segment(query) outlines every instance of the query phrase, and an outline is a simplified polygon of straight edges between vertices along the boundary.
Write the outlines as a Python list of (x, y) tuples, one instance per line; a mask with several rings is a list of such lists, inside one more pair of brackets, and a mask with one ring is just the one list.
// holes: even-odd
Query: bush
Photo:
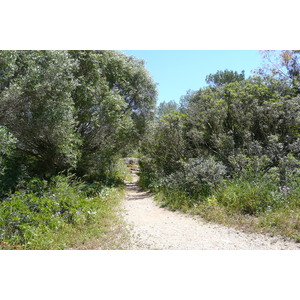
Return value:
[(196, 188), (200, 185), (207, 185), (211, 188), (215, 187), (221, 183), (223, 178), (226, 173), (226, 168), (221, 162), (217, 162), (213, 157), (207, 158), (199, 157), (201, 158), (192, 159), (188, 160), (188, 162), (184, 164), (184, 171), (186, 179), (187, 184)]
[(167, 207), (172, 210), (179, 210), (177, 209), (183, 210), (187, 209), (187, 210), (194, 205), (197, 201), (195, 198), (191, 198), (185, 191), (174, 189), (163, 188), (155, 195), (155, 199), (160, 203), (161, 207)]
[(55, 176), (50, 183), (36, 178), (32, 179), (26, 186), (23, 182), (23, 189), (11, 195), (0, 204), (0, 242), (9, 242), (14, 245), (30, 245), (31, 241), (37, 238), (36, 233), (42, 234), (50, 230), (57, 230), (66, 224), (74, 224), (72, 225), (84, 224), (92, 220), (95, 213), (96, 213), (94, 208), (99, 198), (90, 197), (84, 192), (86, 185), (71, 176)]
[(16, 159), (15, 155), (15, 151), (17, 140), (7, 129), (5, 126), (0, 126), (0, 196), (5, 195), (8, 190), (12, 188), (17, 179), (16, 179), (20, 174), (20, 167), (15, 160)]
[(138, 184), (142, 187), (146, 189), (150, 189), (153, 190), (157, 189), (159, 180), (161, 176), (161, 175), (158, 174), (155, 163), (150, 159), (148, 159), (144, 158), (139, 160), (140, 171), (139, 172), (139, 179)]
[(226, 173), (226, 168), (222, 163), (218, 162), (213, 158), (207, 158), (199, 157), (201, 158), (191, 159), (186, 162), (182, 163), (182, 169), (160, 180), (160, 187), (184, 191), (189, 195), (193, 197), (196, 196), (207, 196), (214, 190), (217, 185), (221, 184), (223, 178)]
[(6, 160), (11, 156), (15, 147), (17, 141), (15, 137), (9, 132), (5, 126), (0, 126), (0, 175), (2, 175), (4, 173), (6, 165)]
[(241, 212), (245, 214), (256, 214), (266, 209), (272, 202), (271, 194), (269, 192), (269, 187), (258, 182), (245, 181), (241, 180), (232, 180), (222, 189), (220, 189), (216, 196), (217, 200), (230, 211), (236, 211)]
[(299, 207), (300, 203), (300, 191), (299, 184), (300, 178), (298, 177), (293, 178), (291, 185), (280, 185), (277, 180), (274, 180), (274, 174), (266, 174), (264, 175), (256, 173), (256, 178), (254, 174), (250, 177), (241, 177), (229, 180), (222, 186), (218, 188), (215, 194), (218, 203), (226, 207), (230, 211), (234, 211), (252, 215), (257, 215), (268, 212), (275, 211), (279, 209), (290, 209)]

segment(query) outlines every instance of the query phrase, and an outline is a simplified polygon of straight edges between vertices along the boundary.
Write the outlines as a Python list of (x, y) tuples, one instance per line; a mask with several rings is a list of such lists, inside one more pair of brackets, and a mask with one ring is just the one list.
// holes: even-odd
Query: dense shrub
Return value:
[[(299, 236), (299, 230), (286, 220), (286, 216), (291, 215), (297, 227), (295, 216), (299, 211), (300, 199), (300, 150), (299, 130), (300, 126), (300, 97), (295, 84), (299, 79), (299, 65), (288, 66), (288, 75), (296, 74), (296, 77), (287, 79), (268, 76), (246, 78), (240, 77), (232, 81), (232, 76), (221, 78), (222, 73), (218, 73), (216, 79), (220, 80), (213, 85), (188, 94), (184, 97), (181, 107), (176, 107), (172, 103), (161, 105), (161, 109), (148, 135), (143, 141), (143, 150), (148, 159), (148, 164), (141, 164), (141, 181), (151, 187), (155, 187), (157, 198), (162, 204), (174, 209), (194, 209), (205, 216), (205, 210), (211, 216), (216, 216), (217, 221), (226, 219), (225, 214), (238, 220), (242, 214), (246, 219), (257, 218), (261, 224), (273, 224), (289, 236)], [(286, 223), (289, 230), (282, 230)]]
[(13, 154), (17, 140), (13, 136), (7, 129), (6, 127), (2, 126), (0, 126), (0, 176), (3, 175), (7, 166), (7, 161)]
[(76, 80), (73, 75), (74, 68), (76, 68), (76, 62), (72, 60), (66, 51), (0, 51), (0, 61), (8, 60), (6, 54), (10, 54), (13, 72), (6, 73), (7, 87), (0, 93), (0, 125), (5, 125), (17, 139), (17, 149), (29, 170), (37, 175), (54, 174), (65, 169), (76, 166), (79, 154), (78, 149), (79, 144), (78, 135), (75, 131), (75, 118), (74, 104), (70, 94), (76, 85)]
[(300, 97), (287, 94), (287, 88), (282, 92), (276, 84), (271, 84), (258, 77), (254, 77), (243, 81), (227, 83), (213, 89), (209, 87), (198, 91), (185, 100), (184, 113), (172, 111), (158, 118), (144, 142), (144, 151), (162, 173), (168, 175), (181, 170), (183, 163), (198, 157), (208, 157), (212, 156), (226, 167), (227, 175), (232, 177), (237, 176), (246, 171), (251, 172), (266, 171), (270, 168), (279, 167), (282, 185), (286, 179), (286, 167), (295, 169), (300, 158), (299, 145)]
[(155, 190), (158, 186), (158, 181), (161, 177), (161, 173), (160, 175), (157, 170), (156, 165), (151, 159), (146, 159), (144, 158), (139, 160), (139, 164), (141, 172), (139, 172), (139, 185), (144, 188), (146, 189), (150, 189)]
[(100, 197), (103, 192), (103, 188), (97, 192), (93, 187), (93, 195), (89, 189), (89, 185), (75, 179), (71, 176), (55, 176), (50, 183), (36, 178), (32, 179), (28, 183), (24, 183), (20, 186), (18, 191), (0, 203), (0, 241), (15, 245), (30, 245), (31, 240), (36, 238), (37, 231), (41, 234), (50, 230), (54, 231), (57, 230), (66, 224), (84, 224), (92, 220), (95, 213), (96, 202), (101, 201)]
[(170, 189), (177, 190), (185, 191), (187, 195), (193, 196), (200, 195), (204, 196), (208, 196), (215, 187), (221, 183), (223, 178), (226, 173), (226, 167), (221, 163), (217, 162), (212, 158), (206, 159), (202, 157), (201, 158), (191, 159), (183, 163), (182, 169), (177, 171), (166, 177), (160, 180), (160, 185)]
[(6, 127), (0, 125), (0, 197), (4, 196), (15, 184), (18, 180), (21, 173), (25, 174), (25, 172), (21, 172), (21, 166), (17, 159), (16, 151), (16, 147), (17, 139), (8, 131)]

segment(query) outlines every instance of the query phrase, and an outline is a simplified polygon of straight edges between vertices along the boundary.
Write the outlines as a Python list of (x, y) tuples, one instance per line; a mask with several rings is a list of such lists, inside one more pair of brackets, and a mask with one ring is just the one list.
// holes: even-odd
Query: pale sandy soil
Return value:
[(129, 225), (129, 230), (131, 238), (127, 248), (137, 250), (163, 249), (186, 250), (192, 249), (197, 250), (269, 250), (293, 250), (300, 249), (299, 244), (274, 237), (269, 237), (259, 234), (247, 233), (215, 224), (205, 222), (203, 219), (178, 212), (173, 212), (158, 206), (149, 193), (140, 190), (136, 184), (138, 177), (133, 173), (133, 182), (126, 182), (127, 188), (127, 195), (124, 201), (124, 216), (125, 220)]

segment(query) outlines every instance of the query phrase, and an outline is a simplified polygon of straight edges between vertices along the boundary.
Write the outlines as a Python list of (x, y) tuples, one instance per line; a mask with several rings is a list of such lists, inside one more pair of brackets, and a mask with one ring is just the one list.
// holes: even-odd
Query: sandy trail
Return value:
[(124, 204), (124, 215), (125, 221), (129, 224), (131, 240), (128, 248), (138, 250), (157, 249), (192, 250), (286, 250), (293, 250), (300, 249), (299, 244), (274, 237), (268, 237), (261, 234), (246, 233), (219, 225), (204, 222), (200, 217), (194, 217), (178, 212), (173, 212), (158, 206), (155, 202), (150, 194), (140, 189), (137, 185), (138, 176), (133, 174), (133, 182), (126, 182), (127, 190), (127, 195)]

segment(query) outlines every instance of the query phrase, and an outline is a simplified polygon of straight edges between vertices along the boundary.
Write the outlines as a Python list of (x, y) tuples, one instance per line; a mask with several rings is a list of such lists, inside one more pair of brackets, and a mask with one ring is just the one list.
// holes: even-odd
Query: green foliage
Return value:
[(300, 50), (285, 50), (281, 51), (269, 50), (261, 51), (262, 56), (266, 62), (264, 66), (256, 71), (257, 73), (267, 81), (274, 82), (274, 78), (278, 82), (289, 88), (289, 93), (294, 96), (299, 95), (300, 91)]
[(15, 163), (16, 156), (15, 154), (17, 139), (8, 131), (6, 127), (0, 125), (0, 197), (8, 192), (11, 186), (17, 181), (18, 173), (18, 164)]
[(181, 191), (185, 191), (186, 194), (195, 197), (199, 196), (201, 197), (210, 195), (215, 188), (217, 186), (222, 183), (223, 176), (226, 174), (226, 170), (225, 166), (221, 163), (215, 161), (212, 157), (207, 159), (200, 157), (201, 158), (191, 159), (183, 163), (182, 169), (178, 171), (173, 173), (159, 181), (160, 185), (167, 189)]
[(272, 192), (277, 191), (277, 186), (271, 185), (267, 182), (261, 181), (261, 177), (260, 180), (251, 181), (241, 180), (231, 180), (228, 184), (218, 191), (216, 198), (218, 202), (224, 206), (230, 211), (239, 211), (243, 213), (252, 215), (264, 211), (268, 208), (274, 207), (277, 203), (275, 204), (273, 197)]
[(14, 75), (16, 67), (16, 63), (17, 55), (16, 51), (0, 51), (0, 93), (4, 90), (9, 87), (9, 84), (11, 79)]
[(157, 95), (156, 86), (153, 82), (148, 71), (144, 67), (144, 60), (139, 60), (132, 56), (128, 57), (121, 53), (105, 51), (101, 51), (101, 55), (108, 62), (104, 69), (104, 75), (109, 84), (110, 88), (118, 92), (125, 101), (127, 105), (125, 111), (129, 112), (135, 124), (136, 135), (135, 138), (139, 138), (141, 134), (143, 134), (148, 120), (154, 117), (155, 100)]
[(142, 147), (142, 151), (151, 157), (153, 161), (159, 172), (168, 175), (175, 171), (181, 165), (180, 161), (185, 158), (185, 142), (182, 134), (184, 129), (182, 120), (186, 116), (176, 111), (173, 111), (158, 120), (148, 127), (148, 134), (143, 141)]
[(114, 163), (118, 154), (123, 153), (128, 145), (137, 143), (139, 135), (144, 133), (146, 123), (153, 115), (156, 94), (155, 85), (144, 67), (143, 63), (132, 57), (128, 57), (115, 51), (69, 51), (70, 55), (77, 61), (79, 66), (74, 75), (78, 80), (78, 85), (72, 94), (75, 104), (78, 122), (77, 130), (80, 134), (82, 142), (81, 151), (81, 158), (78, 164), (77, 170), (77, 174), (90, 176), (94, 178), (98, 174), (104, 174)]
[[(132, 128), (133, 124), (128, 116), (124, 115), (122, 108), (124, 108), (124, 103), (119, 96), (107, 95), (97, 104), (91, 104), (91, 108), (86, 111), (90, 112), (94, 110), (96, 111), (89, 115), (87, 122), (81, 122), (78, 129), (81, 135), (82, 141), (83, 143), (81, 149), (82, 156), (78, 164), (77, 171), (78, 174), (83, 175), (95, 176), (98, 174), (103, 174), (108, 169), (109, 169), (116, 159), (116, 158), (129, 141), (127, 140), (126, 135)], [(81, 112), (85, 110), (80, 109)]]
[(187, 211), (194, 205), (195, 201), (195, 199), (187, 194), (186, 192), (179, 189), (172, 189), (164, 188), (155, 194), (155, 200), (159, 202), (162, 208), (163, 207), (167, 207), (172, 210), (180, 210)]
[(232, 178), (246, 173), (265, 172), (274, 167), (279, 168), (280, 185), (285, 185), (288, 178), (287, 174), (296, 171), (299, 164), (300, 154), (298, 146), (299, 142), (300, 100), (299, 96), (293, 97), (281, 96), (277, 87), (267, 85), (259, 78), (254, 77), (243, 81), (226, 84), (214, 90), (207, 88), (194, 93), (185, 109), (185, 115), (175, 110), (155, 121), (144, 143), (144, 151), (151, 159), (160, 173), (167, 175), (184, 171), (181, 167), (191, 159), (213, 157), (217, 163), (222, 163), (226, 168), (226, 176)]
[(0, 127), (0, 175), (3, 175), (4, 172), (6, 167), (7, 161), (7, 160), (11, 155), (12, 157), (13, 150), (15, 149), (15, 145), (17, 141), (13, 136), (5, 127), (1, 126)]
[(140, 173), (139, 171), (139, 179), (138, 183), (142, 188), (156, 190), (158, 185), (158, 181), (161, 177), (161, 176), (158, 171), (155, 164), (151, 159), (146, 159), (144, 158), (139, 160), (139, 164), (141, 171)]
[[(92, 178), (104, 178), (120, 154), (138, 144), (138, 140), (144, 133), (147, 122), (154, 117), (154, 111), (156, 96), (156, 88), (149, 74), (145, 69), (143, 62), (115, 51), (0, 51), (0, 126), (5, 126), (8, 130), (17, 140), (15, 162), (18, 158), (18, 170), (26, 169), (29, 176), (50, 177), (62, 171), (71, 170), (81, 176), (88, 176)], [(15, 178), (24, 176), (20, 174), (16, 174)]]
[(170, 101), (168, 102), (164, 102), (160, 103), (157, 109), (157, 113), (158, 117), (163, 117), (163, 116), (173, 112), (175, 111), (175, 112), (179, 110), (179, 105), (174, 101)]
[[(245, 79), (243, 74), (226, 71), (206, 77), (211, 86), (188, 94), (182, 98), (181, 108), (172, 108), (161, 114), (149, 128), (149, 132), (143, 141), (143, 151), (147, 157), (147, 163), (141, 163), (141, 184), (152, 188), (158, 195), (157, 197), (162, 204), (174, 209), (191, 209), (203, 214), (200, 210), (206, 211), (209, 216), (228, 220), (227, 216), (234, 216), (238, 219), (257, 218), (261, 224), (267, 224), (267, 219), (284, 234), (283, 226), (289, 211), (298, 212), (300, 203), (299, 178), (300, 154), (299, 150), (300, 106), (300, 99), (295, 89), (299, 68), (297, 53), (284, 52), (282, 57), (290, 79), (286, 80), (277, 76), (271, 77), (264, 76)], [(297, 229), (291, 229), (287, 235), (299, 236)]]
[(210, 74), (207, 76), (206, 77), (206, 83), (210, 85), (208, 86), (214, 87), (221, 86), (226, 83), (236, 82), (237, 81), (241, 81), (245, 80), (245, 74), (243, 70), (240, 74), (237, 72), (226, 70), (224, 71), (219, 71), (215, 74)]
[[(139, 140), (145, 132), (148, 123), (154, 116), (156, 93), (156, 85), (145, 68), (143, 62), (133, 57), (128, 57), (116, 51), (0, 51), (0, 225), (1, 231), (0, 238), (3, 243), (21, 244), (25, 247), (37, 245), (42, 236), (53, 236), (53, 232), (64, 229), (73, 231), (73, 227), (87, 226), (89, 220), (93, 218), (96, 208), (106, 211), (107, 205), (99, 205), (107, 192), (102, 186), (115, 186), (123, 182), (124, 177), (128, 176), (119, 160), (120, 156), (138, 146)], [(57, 174), (74, 174), (85, 180), (84, 184), (77, 180)], [(111, 206), (107, 211), (113, 211)]]
[(50, 183), (36, 178), (32, 179), (14, 194), (10, 195), (11, 196), (0, 203), (0, 225), (1, 229), (0, 242), (7, 242), (12, 245), (19, 245), (23, 247), (30, 247), (31, 243), (35, 243), (37, 239), (42, 239), (42, 235), (50, 231), (55, 231), (59, 230), (68, 224), (74, 226), (85, 225), (93, 221), (97, 208), (99, 202), (103, 201), (102, 197), (106, 194), (104, 187), (97, 190), (95, 187), (77, 180), (71, 176), (55, 176)]
[[(18, 140), (17, 147), (28, 167), (35, 173), (39, 175), (47, 173), (51, 174), (64, 169), (75, 166), (79, 155), (78, 150), (78, 146), (80, 142), (75, 131), (75, 121), (73, 101), (71, 97), (71, 91), (75, 88), (76, 83), (72, 73), (77, 64), (63, 51), (16, 51), (11, 54), (15, 59), (10, 71), (5, 73), (6, 77), (3, 81), (6, 82), (6, 87), (0, 95), (1, 110), (0, 113), (0, 124), (6, 126), (9, 130)], [(8, 55), (5, 51), (1, 51), (2, 59)]]

